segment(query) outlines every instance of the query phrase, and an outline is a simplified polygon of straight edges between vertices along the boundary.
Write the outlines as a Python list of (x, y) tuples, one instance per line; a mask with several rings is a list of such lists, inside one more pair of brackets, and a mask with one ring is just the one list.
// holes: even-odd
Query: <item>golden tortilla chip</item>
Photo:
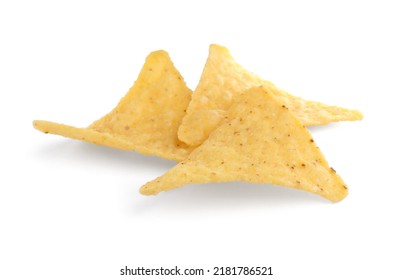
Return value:
[(354, 120), (359, 120), (363, 118), (360, 112), (327, 105), (318, 102), (306, 101), (300, 98), (291, 95), (278, 88), (270, 82), (261, 79), (256, 75), (247, 71), (236, 62), (226, 48), (216, 45), (211, 45), (208, 58), (199, 83), (193, 95), (185, 116), (179, 128), (178, 135), (180, 140), (192, 146), (199, 146), (219, 124), (225, 116), (228, 108), (232, 103), (235, 96), (249, 88), (263, 85), (269, 88), (279, 101), (292, 111), (304, 126), (315, 125), (320, 125), (335, 121)]
[(215, 182), (242, 181), (254, 183), (265, 183), (290, 187), (314, 193), (333, 201), (341, 201), (347, 194), (347, 188), (344, 182), (328, 164), (308, 131), (285, 105), (278, 102), (262, 85), (239, 94), (234, 103), (230, 108), (226, 118), (217, 129), (213, 131), (205, 142), (191, 153), (187, 159), (181, 162), (162, 176), (144, 185), (140, 190), (142, 194), (151, 195), (188, 184)]
[(42, 132), (61, 135), (67, 137), (82, 140), (96, 144), (127, 150), (133, 150), (144, 154), (155, 155), (169, 159), (182, 160), (190, 153), (192, 149), (177, 139), (177, 131), (191, 98), (191, 91), (186, 85), (182, 77), (174, 66), (168, 54), (164, 51), (156, 51), (149, 55), (134, 85), (121, 100), (113, 111), (95, 122), (86, 128), (78, 128), (62, 124), (44, 121), (34, 121), (34, 127)]

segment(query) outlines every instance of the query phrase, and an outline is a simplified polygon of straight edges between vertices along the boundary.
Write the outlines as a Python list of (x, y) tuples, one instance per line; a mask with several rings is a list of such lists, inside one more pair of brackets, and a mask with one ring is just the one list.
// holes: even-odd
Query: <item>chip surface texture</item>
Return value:
[(178, 140), (177, 131), (191, 98), (191, 91), (186, 85), (182, 77), (173, 64), (168, 54), (164, 51), (157, 51), (151, 53), (147, 58), (138, 78), (133, 86), (112, 111), (86, 128), (81, 128), (45, 121), (38, 120), (33, 122), (34, 127), (42, 132), (61, 135), (67, 137), (125, 150), (133, 150), (144, 154), (155, 155), (165, 158), (179, 161), (185, 158), (193, 149)]
[(284, 104), (280, 104), (273, 96), (267, 88), (257, 86), (239, 95), (229, 110), (226, 118), (217, 129), (212, 132), (208, 139), (191, 153), (187, 159), (181, 162), (162, 176), (144, 185), (140, 190), (142, 194), (151, 195), (164, 191), (191, 184), (214, 182), (243, 181), (254, 183), (265, 183), (295, 188), (317, 194), (332, 201), (341, 201), (347, 194), (347, 187), (338, 174), (330, 167), (309, 133), (299, 121), (288, 109)]
[(299, 97), (294, 96), (280, 89), (270, 82), (262, 79), (256, 75), (246, 70), (239, 64), (234, 59), (227, 48), (217, 45), (211, 44), (209, 51), (209, 55), (199, 82), (188, 107), (187, 112), (179, 128), (179, 139), (191, 146), (197, 146), (203, 143), (214, 129), (218, 126), (225, 116), (228, 109), (232, 104), (235, 97), (239, 94), (250, 88), (262, 85), (268, 88), (278, 100), (293, 112), (303, 125), (307, 126), (312, 125), (321, 125), (336, 121), (353, 120), (358, 120), (362, 119), (362, 114), (355, 110), (351, 110), (334, 106), (330, 106), (319, 102), (307, 101)]

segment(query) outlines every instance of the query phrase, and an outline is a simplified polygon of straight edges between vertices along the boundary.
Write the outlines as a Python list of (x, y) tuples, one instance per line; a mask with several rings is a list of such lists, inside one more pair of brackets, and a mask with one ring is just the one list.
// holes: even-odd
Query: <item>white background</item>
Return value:
[[(138, 277), (120, 276), (120, 269), (125, 266), (201, 268), (212, 270), (214, 266), (271, 266), (275, 275), (263, 279), (392, 279), (392, 166), (392, 75), (393, 71), (392, 10), (388, 1), (182, 1), (24, 1), (0, 1), (0, 115), (1, 129), (0, 162), (0, 279), (142, 279)], [(294, 94), (309, 99), (361, 110), (365, 117), (363, 121), (335, 124), (309, 129), (329, 162), (345, 180), (350, 189), (349, 196), (337, 205), (311, 194), (275, 186), (228, 183), (189, 186), (153, 197), (144, 197), (137, 192), (141, 185), (165, 172), (176, 163), (164, 159), (111, 149), (38, 132), (31, 127), (33, 119), (44, 119), (83, 127), (110, 111), (133, 83), (148, 53), (159, 48), (167, 50), (190, 87), (195, 88), (207, 56), (210, 42), (227, 46), (240, 64)], [(258, 279), (258, 277), (214, 277), (210, 275), (199, 279)], [(191, 277), (145, 277), (143, 279), (194, 279)]]

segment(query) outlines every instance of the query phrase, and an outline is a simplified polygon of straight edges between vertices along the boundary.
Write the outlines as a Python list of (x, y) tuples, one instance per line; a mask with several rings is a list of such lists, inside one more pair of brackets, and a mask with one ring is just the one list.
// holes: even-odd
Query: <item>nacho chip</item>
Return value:
[(144, 154), (155, 155), (169, 159), (182, 160), (189, 154), (192, 149), (177, 139), (177, 131), (191, 97), (191, 91), (186, 85), (183, 79), (172, 63), (168, 54), (164, 51), (155, 51), (148, 56), (135, 84), (121, 100), (113, 111), (86, 128), (78, 128), (62, 124), (44, 121), (34, 121), (34, 127), (42, 132), (60, 135), (67, 137), (86, 141), (95, 144), (108, 146), (125, 150), (133, 150)]
[(179, 128), (178, 135), (180, 140), (192, 146), (199, 146), (219, 124), (225, 116), (228, 108), (232, 103), (235, 96), (249, 88), (261, 85), (268, 87), (279, 100), (283, 104), (292, 111), (305, 126), (314, 125), (320, 125), (335, 121), (354, 120), (359, 120), (363, 118), (360, 112), (327, 105), (318, 102), (306, 101), (300, 98), (291, 95), (278, 88), (270, 82), (261, 79), (256, 75), (247, 71), (236, 62), (226, 48), (216, 45), (211, 45), (208, 58), (199, 83), (193, 95), (185, 116)]
[(142, 194), (151, 195), (188, 184), (214, 182), (241, 181), (256, 183), (266, 183), (290, 187), (314, 193), (333, 201), (339, 201), (347, 195), (347, 187), (340, 177), (328, 164), (307, 130), (286, 106), (280, 103), (263, 86), (249, 90), (239, 95), (229, 110), (226, 118), (217, 129), (212, 132), (208, 139), (191, 153), (187, 159), (181, 162), (162, 176), (144, 185), (140, 190)]

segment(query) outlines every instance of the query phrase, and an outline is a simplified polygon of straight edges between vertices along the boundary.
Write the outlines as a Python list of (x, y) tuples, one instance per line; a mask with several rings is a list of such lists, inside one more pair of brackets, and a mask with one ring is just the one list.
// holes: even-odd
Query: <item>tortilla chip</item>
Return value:
[(191, 91), (186, 85), (182, 77), (174, 66), (168, 54), (164, 51), (155, 51), (148, 56), (135, 84), (121, 100), (113, 111), (86, 128), (78, 128), (62, 124), (44, 121), (34, 121), (34, 127), (42, 132), (60, 135), (100, 145), (108, 146), (125, 150), (133, 150), (144, 154), (155, 155), (165, 158), (179, 161), (183, 159), (190, 153), (192, 149), (177, 139), (177, 131), (191, 98)]
[(344, 182), (328, 164), (308, 131), (285, 105), (278, 102), (267, 89), (261, 86), (239, 94), (234, 103), (230, 108), (226, 118), (217, 129), (213, 131), (208, 139), (191, 153), (187, 159), (181, 162), (162, 176), (144, 185), (140, 190), (142, 194), (151, 195), (188, 184), (214, 182), (242, 181), (254, 183), (265, 183), (290, 187), (314, 193), (335, 202), (343, 199), (347, 194), (347, 188)]
[(199, 83), (193, 95), (185, 116), (179, 128), (178, 135), (180, 140), (192, 146), (197, 146), (201, 144), (220, 123), (225, 116), (228, 109), (236, 95), (252, 87), (263, 85), (269, 88), (279, 100), (283, 104), (290, 109), (305, 126), (314, 125), (320, 125), (335, 121), (354, 120), (359, 120), (363, 118), (360, 112), (327, 105), (318, 102), (306, 101), (298, 97), (293, 96), (276, 87), (273, 83), (263, 80), (256, 75), (247, 71), (236, 62), (226, 48), (216, 45), (211, 45), (208, 58)]

